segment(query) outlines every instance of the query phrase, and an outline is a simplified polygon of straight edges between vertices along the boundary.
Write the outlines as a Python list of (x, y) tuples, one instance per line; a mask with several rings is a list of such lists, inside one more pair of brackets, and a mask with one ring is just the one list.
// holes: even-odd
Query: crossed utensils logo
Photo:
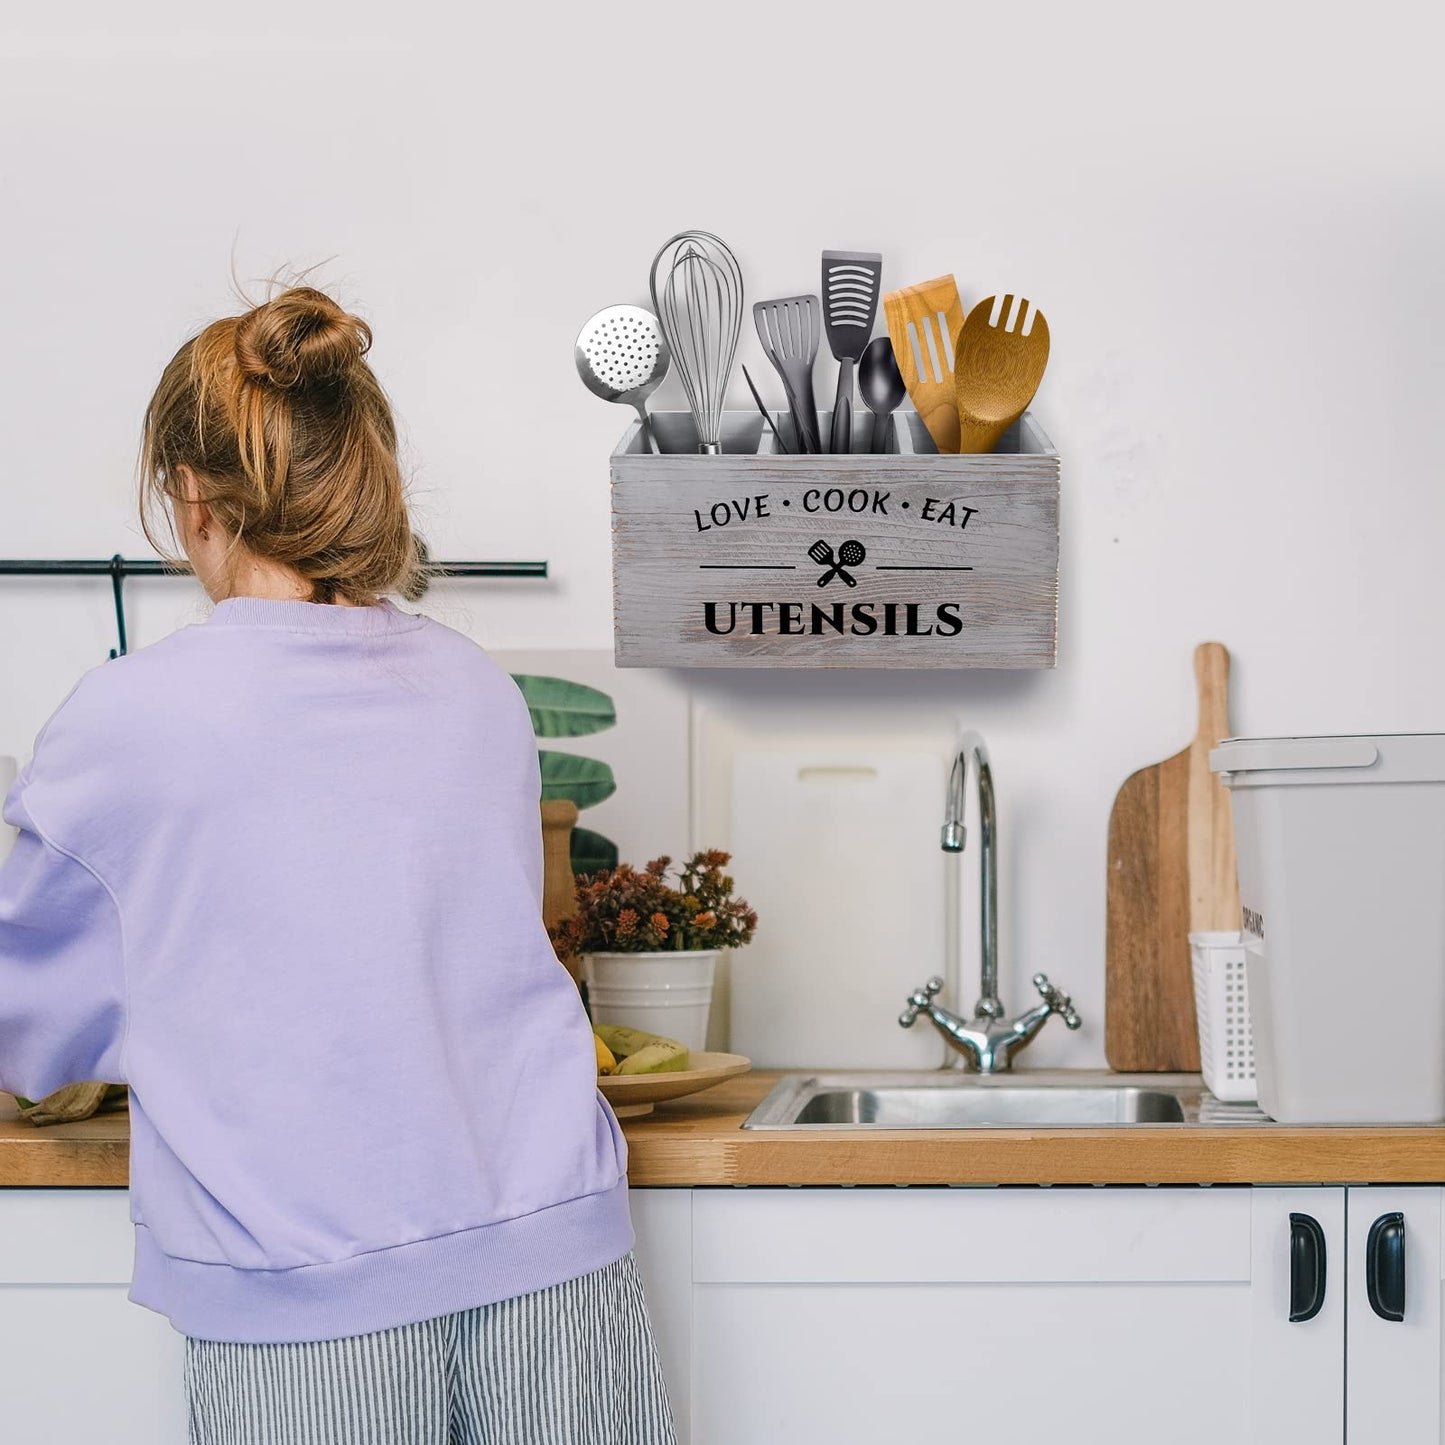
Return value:
[(848, 587), (856, 587), (857, 581), (846, 568), (859, 566), (866, 559), (866, 549), (860, 541), (850, 539), (842, 542), (835, 557), (832, 547), (826, 541), (820, 540), (809, 546), (807, 554), (812, 561), (826, 569), (818, 579), (817, 586), (822, 587), (826, 585), (836, 576), (841, 578)]

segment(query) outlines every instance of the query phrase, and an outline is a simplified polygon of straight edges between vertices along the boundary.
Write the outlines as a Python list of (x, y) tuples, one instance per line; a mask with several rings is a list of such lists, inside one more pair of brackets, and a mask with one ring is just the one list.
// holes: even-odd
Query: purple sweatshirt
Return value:
[(591, 1031), (574, 984), (552, 951), (541, 920), (540, 780), (534, 735), (519, 688), (477, 645), (442, 624), (396, 609), (240, 598), (222, 601), (208, 620), (88, 673), (45, 726), (4, 807), (21, 836), (0, 871), (0, 1089), (37, 1099), (70, 1082), (104, 1079), (131, 1086), (130, 1211), (136, 1234), (131, 1300), (165, 1314), (183, 1334), (230, 1341), (303, 1341), (374, 1331), (530, 1292), (614, 1262), (631, 1247), (623, 1135), (597, 1088)]

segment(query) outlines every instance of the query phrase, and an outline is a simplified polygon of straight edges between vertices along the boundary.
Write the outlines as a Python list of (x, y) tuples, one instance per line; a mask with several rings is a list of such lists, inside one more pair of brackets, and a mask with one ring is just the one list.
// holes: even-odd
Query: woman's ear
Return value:
[(199, 483), (192, 469), (183, 464), (176, 469), (181, 488), (178, 508), (178, 521), (183, 528), (182, 541), (189, 537), (194, 536), (202, 540), (208, 540), (214, 521), (209, 505), (202, 500)]
[(176, 535), (189, 561), (193, 572), (214, 602), (229, 594), (230, 541), (208, 503), (203, 500), (198, 480), (189, 467), (179, 467), (176, 474), (177, 488), (172, 494), (172, 512)]

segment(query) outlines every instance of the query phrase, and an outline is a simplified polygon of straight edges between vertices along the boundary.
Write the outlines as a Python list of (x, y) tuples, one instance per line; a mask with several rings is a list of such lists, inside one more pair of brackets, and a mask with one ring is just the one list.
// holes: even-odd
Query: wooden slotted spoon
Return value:
[(897, 364), (915, 406), (939, 453), (956, 453), (959, 448), (959, 424), (955, 390), (955, 341), (965, 321), (954, 277), (950, 275), (885, 294), (884, 302), (885, 317)]
[(1021, 416), (1035, 394), (1047, 364), (1050, 341), (1048, 326), (1042, 312), (1025, 298), (1004, 295), (996, 325), (991, 318), (997, 298), (992, 296), (978, 302), (965, 319), (955, 346), (954, 388), (959, 426), (959, 453), (991, 453), (1009, 427)]

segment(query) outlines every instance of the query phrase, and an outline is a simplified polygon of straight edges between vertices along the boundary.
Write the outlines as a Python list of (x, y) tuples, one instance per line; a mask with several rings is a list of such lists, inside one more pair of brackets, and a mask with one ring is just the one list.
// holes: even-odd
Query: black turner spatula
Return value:
[(854, 367), (871, 339), (880, 292), (882, 256), (878, 253), (824, 250), (822, 254), (822, 291), (827, 339), (833, 355), (839, 363), (838, 384), (832, 419), (829, 449), (831, 453), (848, 453), (851, 449)]

